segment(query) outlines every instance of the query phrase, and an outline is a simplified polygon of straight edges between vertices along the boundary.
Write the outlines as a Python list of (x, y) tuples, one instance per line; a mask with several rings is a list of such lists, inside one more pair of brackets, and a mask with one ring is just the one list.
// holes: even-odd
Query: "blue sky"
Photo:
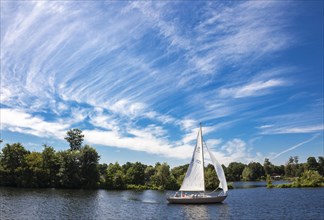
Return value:
[(284, 164), (290, 156), (299, 156), (301, 163), (311, 156), (323, 156), (323, 1), (152, 1), (1, 1), (1, 137), (5, 143), (21, 142), (30, 150), (42, 151), (42, 144), (52, 145), (57, 151), (67, 149), (68, 145), (64, 140), (65, 132), (71, 128), (81, 128), (85, 135), (85, 142), (95, 147), (101, 156), (101, 162), (109, 163), (118, 161), (120, 163), (140, 161), (148, 165), (165, 161), (173, 166), (189, 163), (200, 121), (202, 122), (204, 138), (221, 163), (258, 161), (263, 163), (265, 156), (276, 164)]

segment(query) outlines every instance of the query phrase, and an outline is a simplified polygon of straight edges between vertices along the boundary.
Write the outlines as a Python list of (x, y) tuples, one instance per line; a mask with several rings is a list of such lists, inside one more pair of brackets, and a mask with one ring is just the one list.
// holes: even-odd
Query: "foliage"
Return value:
[(317, 187), (323, 185), (324, 181), (324, 178), (317, 172), (319, 171), (312, 170), (308, 170), (303, 173), (301, 177), (297, 178), (299, 181), (302, 187)]
[(318, 167), (319, 165), (316, 160), (315, 157), (308, 157), (306, 164), (307, 164), (307, 169), (310, 170), (314, 170), (314, 171), (318, 170)]
[(209, 165), (205, 168), (205, 188), (209, 190), (213, 190), (217, 188), (219, 184), (219, 181), (217, 177), (216, 172), (214, 168), (211, 164), (207, 164)]
[(171, 170), (171, 174), (173, 175), (176, 180), (176, 184), (178, 185), (178, 189), (180, 187), (186, 174), (186, 172), (189, 166), (189, 164), (185, 164), (187, 165), (183, 165), (181, 166), (175, 167)]
[[(166, 163), (156, 163), (155, 166), (147, 165), (137, 162), (134, 163), (128, 162), (122, 166), (117, 163), (103, 164), (99, 164), (100, 157), (95, 149), (88, 145), (82, 147), (77, 150), (69, 150), (56, 152), (53, 147), (45, 145), (42, 152), (29, 152), (19, 143), (7, 144), (0, 153), (0, 186), (29, 187), (82, 188), (92, 189), (99, 188), (120, 190), (125, 189), (143, 190), (146, 189), (157, 189), (161, 190), (168, 189), (175, 190), (179, 189), (186, 174), (189, 164), (172, 168)], [(230, 163), (228, 167), (223, 166), (224, 171), (228, 181), (237, 181), (244, 180), (251, 181), (263, 179), (266, 174), (267, 187), (308, 187), (323, 186), (324, 182), (323, 176), (324, 158), (320, 156), (317, 161), (315, 157), (309, 157), (306, 163), (299, 163), (298, 157), (290, 157), (286, 165), (277, 166), (272, 164), (269, 159), (265, 159), (263, 166), (260, 163), (252, 162), (247, 165), (242, 163), (234, 162)], [(217, 188), (219, 182), (213, 166), (209, 164), (205, 169), (205, 188), (211, 190)], [(272, 185), (272, 178), (277, 175), (289, 177), (293, 179), (292, 184), (284, 184), (276, 186)], [(233, 188), (229, 182), (228, 187)]]
[(321, 176), (324, 176), (324, 157), (320, 156), (319, 158), (318, 156), (318, 171)]
[(65, 138), (70, 145), (70, 149), (73, 150), (80, 150), (82, 145), (82, 143), (84, 139), (84, 135), (83, 135), (81, 130), (77, 129), (72, 129), (66, 132), (67, 136)]
[(107, 174), (105, 178), (105, 188), (110, 189), (125, 189), (126, 187), (126, 185), (125, 176), (121, 166), (117, 162), (114, 164), (110, 163), (108, 166), (107, 170)]
[(256, 162), (250, 162), (247, 167), (245, 167), (242, 173), (243, 180), (248, 181), (253, 181), (262, 179), (264, 176), (264, 169), (262, 165), (260, 163)]
[(268, 158), (267, 159), (266, 157), (263, 165), (265, 174), (267, 175), (271, 175), (273, 174), (275, 169), (273, 164), (272, 164)]
[(100, 176), (98, 166), (100, 157), (94, 148), (93, 148), (88, 145), (87, 145), (81, 149), (81, 152), (79, 160), (80, 160), (81, 184), (84, 188), (97, 188), (99, 184), (99, 178)]
[(268, 174), (266, 177), (267, 188), (273, 188), (274, 187), (272, 183), (271, 176)]
[(60, 159), (58, 155), (55, 151), (54, 148), (46, 145), (44, 145), (44, 148), (42, 154), (43, 163), (42, 167), (45, 173), (45, 182), (46, 182), (45, 186), (48, 187), (54, 187), (58, 185), (59, 184), (59, 180), (58, 175), (60, 168)]
[(231, 182), (229, 182), (228, 185), (228, 189), (234, 189), (233, 183)]
[(151, 187), (146, 185), (142, 185), (128, 184), (126, 187), (126, 189), (131, 190), (148, 190), (150, 189), (157, 190), (160, 188), (156, 187)]
[(61, 166), (58, 175), (60, 178), (60, 183), (61, 187), (66, 188), (79, 188), (81, 185), (81, 177), (80, 162), (79, 158), (80, 156), (80, 152), (78, 151), (63, 151), (58, 153), (61, 161)]
[(146, 166), (139, 162), (135, 162), (137, 163), (128, 163), (128, 168), (124, 170), (126, 178), (126, 180), (125, 180), (127, 184), (144, 185), (145, 183), (145, 172)]
[(160, 190), (161, 189), (163, 190), (171, 187), (167, 187), (169, 186), (173, 186), (170, 188), (173, 188), (174, 184), (177, 184), (174, 178), (175, 177), (171, 178), (170, 167), (165, 163), (162, 164), (158, 163), (157, 163), (155, 167), (155, 172), (153, 176), (151, 178), (153, 185), (158, 186)]
[(150, 165), (151, 166), (147, 166), (144, 172), (144, 176), (145, 184), (152, 187), (153, 184), (151, 180), (153, 175), (155, 174), (155, 169), (154, 167)]
[(293, 182), (288, 184), (282, 184), (275, 186), (278, 188), (286, 188), (305, 187), (324, 187), (324, 178), (317, 172), (319, 171), (310, 170), (308, 170), (304, 172), (301, 177), (299, 177), (295, 178)]
[(242, 173), (245, 167), (247, 166), (242, 163), (234, 162), (233, 162), (229, 164), (225, 173), (228, 180), (231, 181), (240, 181), (242, 178)]
[(297, 162), (299, 162), (299, 161), (297, 156), (293, 157), (291, 156), (286, 164), (285, 169), (285, 173), (286, 177), (295, 177), (300, 176), (303, 171), (303, 166)]
[(6, 144), (6, 146), (2, 149), (1, 160), (2, 172), (1, 176), (3, 177), (1, 184), (8, 186), (18, 186), (22, 177), (21, 177), (23, 173), (23, 168), (25, 165), (25, 155), (29, 154), (29, 152), (19, 143), (16, 143), (12, 144)]

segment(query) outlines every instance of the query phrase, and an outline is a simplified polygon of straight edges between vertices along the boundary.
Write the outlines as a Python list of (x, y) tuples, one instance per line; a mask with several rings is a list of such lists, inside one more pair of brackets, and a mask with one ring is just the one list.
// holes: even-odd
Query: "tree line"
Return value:
[[(63, 151), (55, 151), (53, 147), (45, 145), (42, 152), (31, 152), (25, 149), (21, 143), (6, 144), (0, 153), (0, 186), (47, 188), (77, 188), (94, 189), (98, 188), (107, 189), (169, 189), (174, 190), (179, 189), (187, 170), (189, 164), (172, 168), (166, 163), (157, 163), (153, 166), (143, 164), (139, 162), (132, 163), (128, 162), (122, 165), (118, 163), (100, 164), (99, 161), (100, 157), (95, 149), (88, 145), (81, 146), (84, 138), (81, 130), (77, 129), (73, 129), (67, 132), (66, 140), (70, 143), (70, 149)], [(324, 175), (324, 158), (319, 156), (317, 161), (315, 157), (309, 157), (306, 163), (299, 163), (297, 155), (296, 157), (290, 157), (286, 164), (278, 166), (271, 163), (269, 159), (265, 159), (264, 163), (252, 162), (245, 164), (237, 162), (230, 163), (227, 167), (223, 165), (224, 172), (228, 181), (246, 181), (265, 180), (267, 176), (274, 178), (286, 178), (299, 177), (303, 175), (308, 171), (312, 171), (322, 176)], [(206, 189), (216, 189), (219, 183), (213, 166), (209, 164), (205, 169), (205, 181)]]

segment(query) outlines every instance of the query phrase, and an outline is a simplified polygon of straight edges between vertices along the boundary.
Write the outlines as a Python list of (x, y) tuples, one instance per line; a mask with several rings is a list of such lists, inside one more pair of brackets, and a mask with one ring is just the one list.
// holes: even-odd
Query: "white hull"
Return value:
[(223, 202), (226, 198), (228, 196), (218, 196), (200, 197), (171, 197), (173, 196), (169, 197), (166, 199), (170, 202), (168, 203), (181, 204), (202, 204), (219, 203)]

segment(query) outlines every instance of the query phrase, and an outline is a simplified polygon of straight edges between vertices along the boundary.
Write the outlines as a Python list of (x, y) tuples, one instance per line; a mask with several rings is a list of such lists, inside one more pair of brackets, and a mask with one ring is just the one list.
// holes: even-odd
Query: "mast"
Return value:
[(200, 135), (202, 136), (200, 136), (202, 154), (202, 163), (203, 175), (203, 179), (204, 193), (205, 191), (205, 180), (204, 165), (204, 146), (203, 141), (202, 128), (202, 124), (200, 121)]

